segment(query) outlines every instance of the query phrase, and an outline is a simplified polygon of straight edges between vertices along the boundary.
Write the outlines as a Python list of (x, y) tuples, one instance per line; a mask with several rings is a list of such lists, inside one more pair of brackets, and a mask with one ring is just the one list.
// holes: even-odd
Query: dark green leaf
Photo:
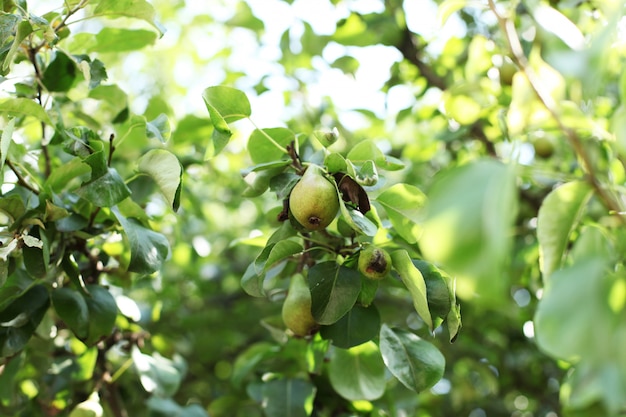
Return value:
[(129, 271), (145, 274), (150, 274), (160, 270), (163, 263), (170, 253), (170, 248), (168, 240), (161, 234), (153, 231), (143, 226), (140, 222), (133, 218), (126, 218), (120, 214), (119, 210), (115, 209), (113, 211), (122, 226), (130, 244), (131, 256), (129, 267)]
[(80, 196), (98, 207), (111, 207), (117, 204), (126, 198), (131, 194), (130, 190), (114, 168), (109, 168), (107, 173), (81, 186), (76, 192)]
[(325, 339), (331, 340), (333, 345), (342, 348), (350, 348), (366, 342), (378, 335), (380, 328), (380, 316), (375, 306), (364, 307), (356, 304), (352, 309), (334, 324), (327, 326), (322, 326), (320, 330), (321, 336)]
[[(91, 284), (86, 286), (88, 295), (84, 297), (87, 307), (89, 315), (87, 338), (82, 340), (88, 345), (92, 345), (97, 342), (102, 338), (110, 335), (113, 329), (117, 315), (118, 310), (116, 301), (108, 290), (100, 285)], [(78, 321), (77, 325), (82, 324)]]
[(445, 358), (435, 346), (421, 339), (413, 333), (398, 329), (392, 329), (383, 323), (380, 334), (380, 348), (385, 364), (389, 370), (403, 385), (412, 390), (419, 392), (432, 387), (443, 377), (445, 366)]
[(47, 90), (53, 92), (67, 92), (73, 85), (76, 79), (77, 73), (77, 69), (75, 61), (65, 54), (59, 51), (56, 51), (51, 62), (46, 68), (43, 74), (42, 82)]
[(358, 271), (339, 265), (333, 261), (326, 261), (315, 265), (309, 271), (308, 279), (312, 298), (312, 313), (316, 321), (321, 324), (329, 325), (334, 323), (346, 314), (354, 305), (360, 291), (361, 285), (361, 277)]
[(89, 310), (83, 294), (76, 290), (66, 287), (62, 287), (53, 290), (51, 294), (52, 303), (57, 314), (74, 333), (80, 339), (86, 339), (89, 331)]
[(44, 285), (35, 285), (5, 308), (0, 311), (0, 357), (4, 357), (11, 356), (22, 350), (35, 331), (42, 319), (49, 305), (49, 294)]

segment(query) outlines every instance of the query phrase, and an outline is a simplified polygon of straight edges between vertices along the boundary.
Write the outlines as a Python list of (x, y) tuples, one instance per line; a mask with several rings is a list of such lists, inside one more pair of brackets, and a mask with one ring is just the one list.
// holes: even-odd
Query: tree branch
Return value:
[[(582, 162), (582, 167), (587, 177), (587, 180), (607, 209), (612, 212), (618, 214), (622, 212), (622, 208), (618, 200), (608, 191), (603, 187), (601, 182), (598, 177), (590, 157), (584, 148), (582, 140), (575, 130), (565, 125), (560, 116), (557, 104), (547, 91), (544, 90), (535, 71), (530, 65), (528, 60), (524, 52), (513, 22), (500, 14), (493, 0), (488, 0), (489, 6), (497, 19), (506, 40), (508, 48), (512, 54), (511, 58), (526, 77), (534, 93), (545, 108), (556, 122), (560, 129), (565, 135), (568, 141)], [(622, 223), (626, 223), (626, 220), (620, 214), (618, 217)]]
[(9, 159), (8, 160), (7, 158), (6, 163), (12, 171), (13, 171), (17, 178), (17, 184), (22, 186), (37, 195), (39, 194), (39, 190), (38, 190), (31, 185), (30, 185), (26, 179)]
[[(396, 47), (402, 54), (405, 59), (416, 67), (420, 73), (426, 80), (429, 86), (438, 88), (443, 91), (449, 89), (449, 85), (447, 79), (449, 77), (443, 77), (438, 74), (421, 58), (423, 54), (423, 47), (416, 44), (416, 36), (407, 28), (405, 28), (400, 42)], [(496, 156), (496, 152), (494, 144), (486, 136), (483, 129), (483, 125), (481, 121), (477, 121), (469, 126), (469, 133), (478, 140), (483, 143), (489, 155)]]

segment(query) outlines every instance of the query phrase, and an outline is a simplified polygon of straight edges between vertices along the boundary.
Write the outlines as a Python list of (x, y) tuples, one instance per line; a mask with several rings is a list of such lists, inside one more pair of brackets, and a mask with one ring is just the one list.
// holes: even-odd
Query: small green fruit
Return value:
[(535, 155), (541, 158), (547, 159), (553, 155), (555, 149), (554, 145), (550, 139), (546, 137), (542, 136), (536, 138), (533, 142), (534, 152), (535, 150)]
[(321, 168), (315, 165), (310, 165), (307, 169), (302, 177), (292, 190), (289, 199), (289, 204), (290, 210), (294, 218), (305, 228), (312, 231), (325, 229), (333, 220), (339, 209), (339, 204), (337, 191), (335, 186), (325, 177)]
[(282, 311), (282, 319), (287, 328), (297, 336), (305, 336), (310, 334), (319, 326), (313, 317), (311, 311), (311, 294), (309, 289), (302, 274), (299, 273), (292, 276), (287, 296), (283, 302)]
[(382, 279), (390, 272), (391, 266), (391, 258), (388, 252), (383, 249), (371, 245), (368, 246), (359, 253), (358, 266), (359, 271), (369, 279), (378, 280)]

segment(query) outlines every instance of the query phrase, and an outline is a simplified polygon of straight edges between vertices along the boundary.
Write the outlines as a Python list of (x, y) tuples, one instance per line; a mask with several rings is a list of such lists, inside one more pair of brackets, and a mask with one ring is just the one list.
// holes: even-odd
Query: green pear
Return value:
[(282, 318), (287, 328), (291, 330), (296, 336), (305, 336), (310, 334), (319, 326), (313, 317), (311, 311), (311, 294), (303, 274), (297, 273), (292, 277), (287, 295), (283, 303), (282, 310)]
[(382, 249), (372, 245), (369, 245), (359, 253), (358, 266), (359, 271), (369, 279), (380, 280), (384, 278), (390, 271), (392, 263), (391, 262), (391, 258), (388, 252)]
[(292, 190), (289, 199), (289, 204), (290, 210), (293, 216), (305, 229), (314, 231), (326, 228), (334, 219), (339, 209), (339, 203), (337, 191), (335, 185), (328, 180), (319, 166), (315, 165), (310, 165), (306, 170), (302, 177)]

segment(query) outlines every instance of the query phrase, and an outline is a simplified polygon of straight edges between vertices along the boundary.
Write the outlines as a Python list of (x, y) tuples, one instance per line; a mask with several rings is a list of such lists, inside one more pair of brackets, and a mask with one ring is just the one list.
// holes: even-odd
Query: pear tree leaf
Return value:
[(8, 113), (9, 115), (30, 116), (35, 118), (51, 126), (52, 122), (45, 110), (41, 106), (31, 99), (19, 97), (21, 98), (8, 98), (0, 101), (0, 113)]
[(591, 188), (586, 182), (574, 181), (560, 186), (549, 193), (540, 207), (537, 219), (537, 236), (539, 244), (539, 260), (540, 268), (545, 281), (556, 270), (560, 267), (567, 247), (570, 235), (576, 226), (584, 209), (592, 194)]
[(129, 242), (131, 255), (129, 267), (129, 271), (145, 274), (151, 274), (159, 270), (170, 253), (170, 248), (169, 243), (165, 236), (145, 227), (137, 220), (133, 218), (127, 218), (122, 215), (117, 208), (113, 208), (113, 212), (120, 223)]
[(359, 272), (338, 264), (334, 261), (327, 261), (316, 264), (309, 271), (308, 278), (312, 299), (312, 312), (313, 316), (318, 323), (328, 325), (333, 324), (351, 310), (357, 300), (361, 287), (361, 276)]
[(94, 344), (104, 337), (110, 335), (113, 329), (116, 319), (118, 311), (117, 304), (114, 298), (107, 289), (99, 285), (94, 284), (90, 284), (85, 287), (87, 294), (84, 298), (87, 306), (89, 317), (88, 324), (87, 337), (83, 341), (86, 345), (90, 346)]
[(52, 290), (51, 295), (52, 303), (57, 314), (79, 339), (84, 339), (87, 337), (89, 328), (89, 312), (85, 298), (79, 291), (66, 287), (63, 287)]
[(280, 417), (306, 417), (310, 416), (313, 409), (313, 402), (317, 388), (310, 382), (306, 380), (297, 378), (278, 378), (265, 382), (262, 387), (261, 391), (263, 408), (267, 416)]
[(152, 178), (170, 206), (174, 211), (178, 210), (180, 203), (180, 196), (182, 185), (182, 179), (183, 169), (177, 157), (169, 151), (162, 149), (152, 149), (140, 157), (138, 164), (138, 168), (139, 172), (146, 174)]
[(295, 135), (290, 129), (280, 127), (279, 128), (255, 129), (251, 134), (248, 140), (247, 149), (252, 160), (255, 164), (259, 164), (279, 160), (286, 153), (276, 145), (282, 146), (284, 148), (295, 140)]
[(93, 15), (97, 16), (118, 17), (128, 17), (143, 20), (155, 27), (159, 31), (161, 35), (164, 34), (165, 30), (156, 20), (156, 12), (153, 6), (145, 0), (100, 0), (93, 12)]
[(384, 323), (380, 332), (380, 350), (387, 369), (406, 387), (416, 392), (420, 392), (433, 386), (443, 377), (445, 366), (445, 359), (442, 353), (432, 344), (423, 340), (416, 335), (407, 331), (399, 329), (391, 329)]
[(80, 196), (98, 207), (111, 207), (119, 203), (131, 194), (130, 190), (114, 168), (108, 168), (106, 173), (82, 185), (76, 192)]
[(426, 284), (420, 271), (413, 263), (407, 251), (403, 249), (394, 251), (390, 254), (393, 263), (393, 267), (397, 270), (403, 282), (411, 295), (413, 301), (414, 307), (416, 311), (428, 327), (431, 332), (433, 331), (433, 320), (429, 309)]
[(419, 225), (424, 219), (424, 214), (423, 209), (426, 203), (427, 198), (417, 187), (407, 184), (396, 184), (381, 193), (375, 200), (383, 206), (396, 232), (405, 240), (410, 243), (415, 243), (419, 237), (420, 231)]
[(378, 346), (374, 342), (370, 341), (348, 349), (332, 349), (328, 366), (328, 373), (331, 385), (338, 394), (351, 401), (365, 400), (372, 401), (381, 397), (385, 391), (385, 365)]
[(342, 348), (347, 349), (364, 343), (374, 338), (379, 333), (380, 327), (380, 315), (376, 307), (372, 305), (365, 307), (357, 304), (346, 314), (334, 324), (327, 326), (321, 326), (320, 333), (324, 339), (331, 340), (333, 345)]

